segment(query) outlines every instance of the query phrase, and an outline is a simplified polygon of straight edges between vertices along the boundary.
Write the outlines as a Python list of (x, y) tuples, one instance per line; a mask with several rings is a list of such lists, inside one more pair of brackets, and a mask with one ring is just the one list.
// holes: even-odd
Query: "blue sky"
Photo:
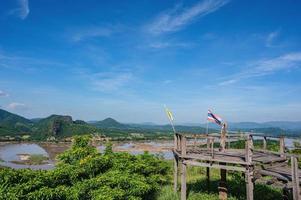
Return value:
[(75, 119), (98, 120), (111, 116), (122, 122), (146, 122), (167, 123), (163, 107), (164, 103), (173, 111), (176, 122), (205, 122), (208, 107), (228, 121), (248, 121), (301, 120), (301, 1), (294, 0), (278, 1), (205, 0), (197, 1), (141, 1), (57, 0), (7, 0), (0, 3), (0, 106), (5, 109), (29, 117), (44, 117), (54, 113), (72, 115)]

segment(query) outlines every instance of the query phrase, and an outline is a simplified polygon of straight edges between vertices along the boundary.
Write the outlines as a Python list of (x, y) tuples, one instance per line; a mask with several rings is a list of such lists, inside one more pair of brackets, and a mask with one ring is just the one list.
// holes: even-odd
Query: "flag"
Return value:
[(215, 123), (219, 125), (222, 125), (222, 119), (218, 116), (212, 113), (211, 110), (208, 110), (208, 113), (207, 120)]
[(170, 121), (173, 121), (174, 119), (171, 111), (167, 108), (165, 108), (166, 113)]

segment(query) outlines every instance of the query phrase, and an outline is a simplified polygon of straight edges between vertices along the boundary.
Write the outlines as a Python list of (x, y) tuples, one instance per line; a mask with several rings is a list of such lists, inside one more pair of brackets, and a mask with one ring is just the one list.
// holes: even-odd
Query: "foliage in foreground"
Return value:
[[(208, 188), (206, 177), (206, 168), (192, 166), (188, 166), (187, 171), (187, 200), (219, 200), (218, 191), (218, 186), (220, 179), (220, 171), (217, 169), (210, 169), (210, 183)], [(243, 174), (238, 172), (232, 172), (228, 171), (227, 175), (228, 195), (228, 200), (246, 200), (246, 193), (245, 182)], [(256, 182), (254, 190), (254, 200), (282, 200), (282, 194), (281, 189), (274, 187), (270, 185), (263, 184)], [(173, 184), (163, 186), (156, 198), (158, 200), (180, 200), (180, 182), (178, 185), (178, 192), (176, 193), (173, 192)], [(172, 165), (172, 163), (169, 164)]]
[(88, 136), (74, 137), (74, 142), (72, 147), (58, 157), (59, 161), (56, 168), (48, 171), (44, 170), (38, 170), (36, 171), (28, 169), (17, 170), (8, 168), (0, 169), (0, 199), (43, 199), (47, 200), (52, 199), (107, 199), (105, 200), (124, 199), (134, 200), (143, 199), (152, 199), (155, 193), (166, 180), (166, 175), (168, 171), (168, 165), (163, 161), (154, 156), (147, 153), (142, 155), (134, 156), (127, 153), (113, 153), (110, 145), (103, 154), (98, 153), (96, 149), (90, 145), (90, 139)]

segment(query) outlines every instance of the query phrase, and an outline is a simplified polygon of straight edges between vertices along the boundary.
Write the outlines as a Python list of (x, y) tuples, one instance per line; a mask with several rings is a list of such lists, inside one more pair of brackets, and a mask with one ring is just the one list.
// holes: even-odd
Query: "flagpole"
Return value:
[(207, 124), (206, 133), (208, 136), (208, 120), (207, 118)]
[[(174, 133), (176, 134), (176, 132), (172, 119), (171, 120), (169, 116), (168, 118), (172, 127)], [(167, 111), (168, 110), (165, 104), (164, 105), (165, 111)]]
[(173, 122), (172, 121), (172, 120), (169, 120), (171, 124), (172, 128), (174, 132), (175, 134), (176, 132)]

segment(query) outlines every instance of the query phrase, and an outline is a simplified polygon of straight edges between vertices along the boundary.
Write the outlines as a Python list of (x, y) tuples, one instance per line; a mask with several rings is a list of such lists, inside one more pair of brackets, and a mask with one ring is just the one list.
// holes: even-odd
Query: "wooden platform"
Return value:
[[(175, 134), (175, 146), (173, 150), (175, 161), (174, 168), (175, 172), (174, 177), (174, 189), (177, 190), (177, 186), (178, 168), (180, 163), (182, 168), (181, 172), (181, 199), (186, 200), (186, 166), (191, 165), (195, 166), (206, 167), (207, 171), (207, 179), (210, 180), (210, 168), (216, 168), (221, 169), (221, 179), (219, 189), (219, 195), (220, 199), (227, 199), (226, 174), (227, 171), (239, 171), (245, 173), (246, 181), (247, 196), (246, 199), (253, 200), (253, 190), (255, 181), (258, 177), (271, 176), (284, 183), (287, 189), (290, 190), (294, 200), (300, 200), (300, 196), (301, 170), (298, 169), (298, 164), (297, 160), (298, 156), (287, 154), (285, 151), (284, 137), (278, 137), (280, 147), (279, 152), (267, 151), (267, 139), (269, 136), (262, 136), (263, 140), (263, 145), (262, 149), (254, 149), (253, 142), (253, 135), (227, 135), (223, 129), (221, 135), (207, 135)], [(235, 141), (235, 137), (238, 140), (245, 140), (245, 149), (236, 149), (226, 148), (227, 141)], [(205, 145), (198, 145), (197, 139), (207, 140), (206, 141)], [(215, 148), (217, 142), (220, 144), (220, 148)]]

